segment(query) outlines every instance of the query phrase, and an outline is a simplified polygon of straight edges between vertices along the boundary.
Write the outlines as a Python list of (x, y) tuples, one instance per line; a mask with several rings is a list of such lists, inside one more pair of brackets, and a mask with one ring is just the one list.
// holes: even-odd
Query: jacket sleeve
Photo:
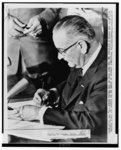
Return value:
[(88, 95), (86, 99), (86, 100), (85, 104), (80, 104), (82, 105), (76, 104), (75, 104), (74, 108), (70, 111), (71, 110), (60, 109), (58, 108), (59, 109), (48, 108), (45, 113), (44, 116), (44, 123), (47, 124), (60, 125), (64, 126), (68, 129), (94, 129), (101, 126), (104, 122), (106, 118), (106, 114), (107, 98), (107, 80), (105, 77), (94, 84), (92, 89)]
[(41, 21), (41, 18), (45, 20), (47, 25), (48, 30), (49, 29), (53, 27), (58, 20), (59, 18), (59, 13), (60, 9), (58, 8), (59, 9), (55, 8), (48, 8), (43, 11), (43, 12), (39, 14), (39, 15)]

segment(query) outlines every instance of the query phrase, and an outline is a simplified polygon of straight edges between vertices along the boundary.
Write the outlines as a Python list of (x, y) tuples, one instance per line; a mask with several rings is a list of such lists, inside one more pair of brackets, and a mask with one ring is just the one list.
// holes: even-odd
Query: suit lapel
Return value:
[(80, 94), (81, 94), (88, 84), (91, 77), (91, 75), (92, 77), (95, 71), (95, 69), (94, 68), (90, 68), (86, 74), (81, 78), (75, 91), (71, 97), (67, 104), (68, 105)]
[(98, 66), (104, 59), (105, 53), (108, 51), (104, 51), (103, 47), (100, 52), (99, 53), (99, 54), (96, 59), (90, 67), (85, 74), (80, 80), (76, 89), (72, 96), (71, 96), (69, 101), (67, 103), (67, 107), (78, 95), (79, 97), (79, 93), (80, 95), (89, 83), (90, 81), (91, 78), (92, 80), (92, 75), (93, 77), (95, 73), (98, 67)]

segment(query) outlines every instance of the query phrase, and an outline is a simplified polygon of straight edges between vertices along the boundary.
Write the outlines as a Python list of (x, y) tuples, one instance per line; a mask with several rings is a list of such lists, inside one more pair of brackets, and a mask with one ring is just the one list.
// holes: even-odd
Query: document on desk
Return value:
[(54, 132), (57, 130), (60, 130), (64, 128), (64, 126), (60, 126), (46, 125), (41, 124), (36, 122), (22, 121), (10, 119), (8, 119), (7, 124), (8, 122), (7, 128), (6, 126), (5, 130), (8, 135), (13, 135), (19, 137), (31, 139), (36, 140), (47, 141), (51, 141), (51, 139), (48, 135), (48, 131), (50, 131), (50, 130)]
[(48, 129), (46, 130), (53, 129), (58, 129), (59, 130), (64, 128), (64, 126), (60, 126), (46, 125), (42, 124), (38, 122), (23, 121), (16, 120), (12, 119), (8, 119), (7, 124), (7, 129), (10, 130), (20, 130), (18, 129), (23, 130), (39, 130)]
[(36, 103), (31, 99), (32, 100), (19, 102), (8, 103), (8, 106), (14, 109), (15, 108), (20, 107), (26, 105), (32, 105), (36, 106)]
[(80, 129), (74, 130), (61, 130), (65, 127), (61, 126), (46, 125), (42, 125), (38, 123), (25, 121), (20, 121), (9, 119), (8, 120), (8, 128), (6, 130), (7, 134), (29, 139), (45, 141), (52, 141), (54, 139), (69, 139), (86, 138), (90, 138), (90, 130), (78, 130)]
[(52, 129), (46, 130), (48, 129), (38, 130), (31, 130), (27, 129), (29, 130), (7, 130), (7, 134), (16, 136), (20, 137), (25, 138), (36, 140), (45, 141), (51, 141), (57, 139), (63, 139), (65, 140), (70, 139), (85, 138), (90, 138), (90, 130), (58, 130)]
[(51, 140), (54, 139), (70, 139), (85, 138), (91, 138), (91, 136), (90, 129), (76, 129), (74, 130), (56, 130), (53, 132), (52, 130), (48, 131), (47, 136), (48, 134), (48, 136)]

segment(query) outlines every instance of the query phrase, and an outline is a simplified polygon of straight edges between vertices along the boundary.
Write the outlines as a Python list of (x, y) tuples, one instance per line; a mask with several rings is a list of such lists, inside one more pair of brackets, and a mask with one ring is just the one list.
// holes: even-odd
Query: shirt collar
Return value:
[(97, 57), (102, 47), (101, 43), (99, 43), (99, 45), (96, 50), (90, 58), (86, 65), (85, 64), (82, 68), (83, 70), (82, 75), (84, 76), (87, 71), (91, 65)]

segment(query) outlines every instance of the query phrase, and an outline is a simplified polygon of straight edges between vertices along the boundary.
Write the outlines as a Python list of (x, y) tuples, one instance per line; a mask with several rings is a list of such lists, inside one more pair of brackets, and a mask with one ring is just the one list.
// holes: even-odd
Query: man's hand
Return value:
[(14, 16), (10, 16), (8, 22), (8, 32), (9, 36), (15, 38), (20, 37), (24, 35), (23, 31), (24, 31), (25, 24), (23, 23), (15, 17)]
[(36, 16), (35, 16), (30, 19), (28, 24), (27, 25), (27, 29), (24, 30), (24, 34), (30, 34), (32, 36), (36, 37), (36, 36), (41, 34), (42, 32), (42, 28), (39, 17), (37, 14)]
[(36, 106), (30, 105), (26, 105), (21, 107), (16, 108), (13, 110), (8, 110), (8, 118), (18, 120), (23, 120), (27, 121), (36, 120), (40, 120), (39, 111), (41, 108)]
[(33, 100), (36, 104), (40, 106), (43, 105), (43, 102), (48, 99), (49, 92), (43, 89), (38, 89), (34, 96)]
[(22, 120), (21, 116), (20, 115), (20, 108), (12, 110), (8, 110), (8, 117), (9, 119)]
[(30, 105), (24, 105), (26, 106), (22, 106), (20, 109), (19, 113), (22, 119), (26, 121), (36, 120), (40, 120), (39, 112), (41, 108), (36, 106)]

